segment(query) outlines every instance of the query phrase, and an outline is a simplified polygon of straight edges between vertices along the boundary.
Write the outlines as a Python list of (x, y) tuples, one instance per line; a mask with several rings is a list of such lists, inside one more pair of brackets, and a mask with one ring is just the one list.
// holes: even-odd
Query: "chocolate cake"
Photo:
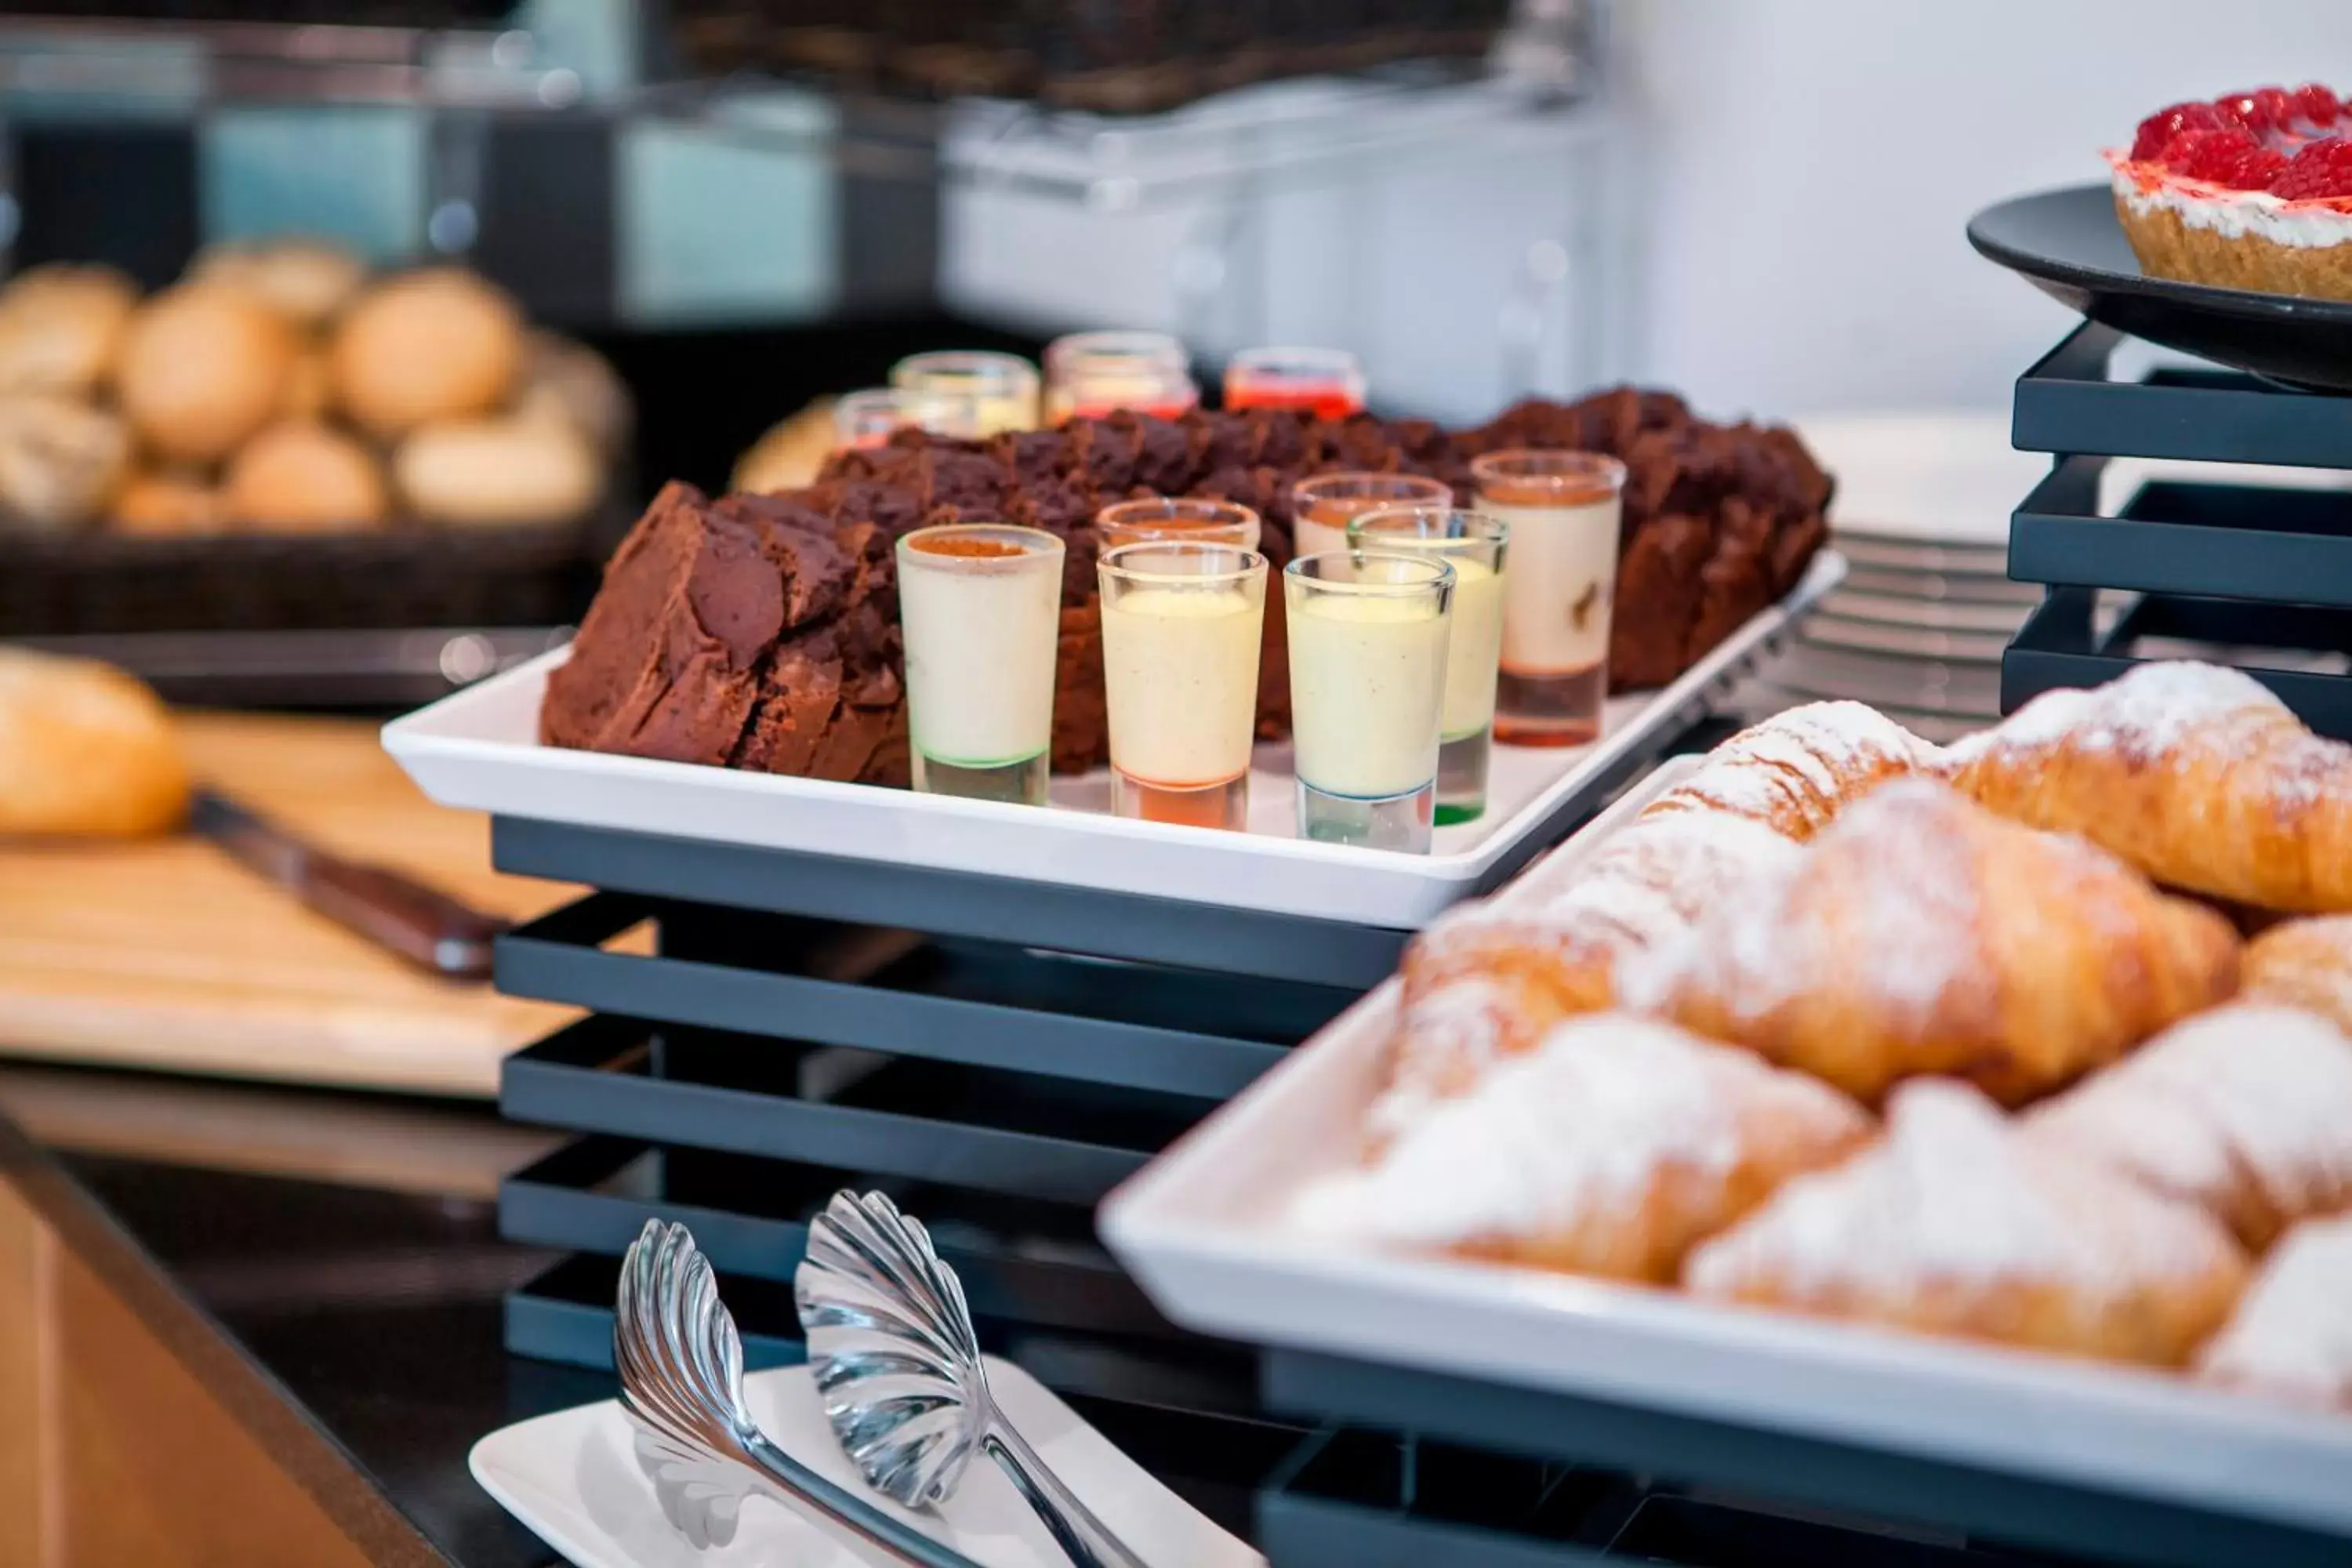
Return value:
[[(882, 448), (838, 454), (806, 489), (712, 500), (684, 483), (666, 487), (615, 554), (567, 662), (551, 679), (541, 720), (546, 743), (839, 780), (905, 784), (908, 756), (892, 544), (914, 527), (998, 520), (1051, 531), (1066, 544), (1052, 763), (1057, 772), (1079, 771), (1108, 760), (1092, 517), (1103, 504), (1134, 496), (1191, 494), (1241, 501), (1264, 517), (1262, 548), (1276, 574), (1292, 558), (1291, 485), (1303, 475), (1341, 469), (1416, 472), (1444, 479), (1467, 502), (1470, 458), (1517, 446), (1607, 451), (1629, 466), (1610, 665), (1614, 690), (1665, 685), (1748, 617), (1790, 589), (1824, 538), (1831, 481), (1787, 429), (1706, 424), (1674, 395), (1622, 388), (1570, 405), (1530, 400), (1478, 428), (1451, 434), (1427, 421), (1319, 420), (1294, 412), (1192, 413), (1173, 422), (1126, 413), (972, 444), (905, 431)], [(1258, 727), (1269, 738), (1288, 733), (1287, 661), (1277, 592), (1268, 594)]]

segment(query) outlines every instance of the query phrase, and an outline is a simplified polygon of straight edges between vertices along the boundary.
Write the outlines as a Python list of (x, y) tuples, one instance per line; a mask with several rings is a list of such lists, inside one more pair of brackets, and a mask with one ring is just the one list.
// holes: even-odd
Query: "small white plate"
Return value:
[[(478, 1441), (468, 1458), (477, 1482), (546, 1543), (582, 1568), (854, 1568), (866, 1561), (767, 1497), (757, 1497), (744, 1507), (737, 1536), (726, 1546), (699, 1552), (668, 1524), (634, 1457), (632, 1428), (614, 1400), (568, 1409), (501, 1428)], [(1263, 1558), (1170, 1492), (1019, 1367), (988, 1357), (989, 1385), (1001, 1406), (1054, 1470), (1147, 1562), (1194, 1568), (1263, 1568)], [(954, 1499), (939, 1513), (907, 1510), (876, 1496), (876, 1504), (988, 1568), (1066, 1568), (1066, 1561), (994, 1464), (977, 1458)], [(805, 1366), (751, 1373), (745, 1377), (746, 1402), (767, 1436), (792, 1456), (845, 1487), (863, 1487), (833, 1437)]]

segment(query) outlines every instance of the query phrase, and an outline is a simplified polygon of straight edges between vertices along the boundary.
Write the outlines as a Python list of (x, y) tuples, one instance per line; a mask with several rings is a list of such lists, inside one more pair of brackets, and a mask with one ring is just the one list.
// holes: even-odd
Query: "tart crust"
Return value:
[(2231, 237), (2214, 229), (2191, 227), (2174, 208), (2153, 205), (2136, 212), (2133, 203), (2119, 194), (2115, 200), (2118, 219), (2143, 269), (2153, 276), (2193, 283), (2271, 293), (2352, 301), (2352, 243), (2324, 247), (2289, 246), (2252, 232)]

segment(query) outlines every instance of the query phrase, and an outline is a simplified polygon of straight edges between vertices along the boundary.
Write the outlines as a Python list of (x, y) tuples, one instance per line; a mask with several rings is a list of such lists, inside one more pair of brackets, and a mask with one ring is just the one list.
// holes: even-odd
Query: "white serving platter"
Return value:
[(1601, 740), (1571, 749), (1495, 748), (1486, 814), (1474, 822), (1437, 829), (1432, 854), (1417, 855), (1299, 840), (1293, 832), (1294, 786), (1286, 746), (1260, 746), (1252, 773), (1250, 832), (1231, 833), (1110, 816), (1106, 773), (1055, 781), (1053, 810), (556, 748), (539, 743), (536, 725), (546, 677), (567, 655), (559, 649), (386, 725), (383, 743), (428, 795), (443, 805), (514, 817), (1020, 879), (1397, 929), (1412, 929), (1491, 880), (1534, 832), (1582, 795), (1599, 795), (1627, 762), (1660, 749), (1744, 675), (1843, 576), (1843, 558), (1823, 550), (1788, 598), (1750, 619), (1668, 688), (1610, 700)]
[[(737, 1535), (727, 1545), (700, 1552), (668, 1524), (634, 1457), (632, 1429), (616, 1402), (608, 1400), (512, 1424), (478, 1441), (468, 1464), (477, 1481), (545, 1543), (582, 1568), (849, 1568), (871, 1563), (766, 1496), (756, 1497), (743, 1509)], [(1018, 1367), (988, 1357), (990, 1391), (1046, 1461), (1110, 1527), (1150, 1562), (1204, 1568), (1264, 1568), (1262, 1558), (1168, 1490)], [(976, 1459), (955, 1497), (937, 1511), (905, 1510), (872, 1493), (875, 1504), (989, 1568), (1066, 1568), (1066, 1561), (999, 1470)], [(862, 1491), (863, 1484), (833, 1437), (805, 1367), (752, 1373), (744, 1379), (746, 1400), (762, 1429), (779, 1447), (842, 1487)]]
[[(1097, 1216), (1104, 1240), (1164, 1313), (1184, 1327), (1220, 1336), (1590, 1397), (2352, 1535), (2352, 1416), (2311, 1412), (2199, 1387), (2172, 1375), (1851, 1323), (1699, 1302), (1665, 1290), (1449, 1258), (1388, 1254), (1298, 1235), (1280, 1219), (1303, 1183), (1360, 1157), (1363, 1112), (1375, 1094), (1398, 994), (1392, 979), (1361, 1000), (1110, 1195)], [(1544, 880), (1556, 888), (1611, 832), (1696, 763), (1664, 766), (1553, 854)]]

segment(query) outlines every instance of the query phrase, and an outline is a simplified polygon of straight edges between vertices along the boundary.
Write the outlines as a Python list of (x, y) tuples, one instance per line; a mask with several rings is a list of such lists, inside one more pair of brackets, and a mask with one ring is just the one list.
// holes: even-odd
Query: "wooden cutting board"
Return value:
[[(0, 1053), (478, 1098), (495, 1095), (499, 1059), (577, 1015), (571, 1009), (498, 996), (487, 984), (448, 982), (424, 973), (303, 908), (291, 894), (259, 879), (201, 839), (182, 838), (130, 843), (0, 841)], [(406, 870), (480, 908), (521, 919), (574, 897), (576, 889), (492, 872), (487, 818), (432, 805), (381, 751), (373, 724), (308, 718), (187, 715), (182, 726), (194, 773), (326, 848)]]

